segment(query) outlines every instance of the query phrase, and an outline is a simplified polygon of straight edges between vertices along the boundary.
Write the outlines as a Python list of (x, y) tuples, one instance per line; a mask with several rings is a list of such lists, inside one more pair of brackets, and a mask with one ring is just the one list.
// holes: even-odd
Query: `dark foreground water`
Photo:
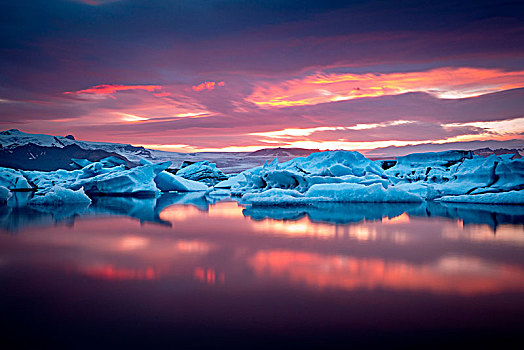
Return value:
[[(372, 347), (395, 348), (463, 347), (472, 344), (518, 348), (524, 329), (524, 207), (513, 206), (374, 204), (332, 205), (296, 208), (244, 208), (231, 201), (210, 200), (194, 194), (184, 196), (171, 194), (155, 199), (100, 198), (91, 207), (48, 209), (17, 208), (15, 203), (0, 208), (0, 340), (4, 348), (177, 348), (205, 347), (280, 348), (294, 346), (324, 348), (334, 346), (347, 348)], [(16, 200), (23, 205), (25, 194), (20, 194)]]

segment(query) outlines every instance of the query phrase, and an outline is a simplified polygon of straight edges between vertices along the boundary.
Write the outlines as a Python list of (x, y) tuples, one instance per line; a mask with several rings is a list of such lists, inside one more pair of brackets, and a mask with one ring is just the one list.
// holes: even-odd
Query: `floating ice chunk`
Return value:
[[(60, 170), (48, 172), (42, 171), (23, 171), (24, 176), (33, 184), (36, 186), (39, 192), (44, 192), (54, 186), (60, 186), (65, 188), (69, 188), (71, 184), (75, 182), (84, 172), (80, 170), (69, 171), (61, 169)], [(77, 187), (80, 188), (81, 186)]]
[(104, 167), (110, 167), (108, 168), (115, 167), (121, 165), (122, 165), (126, 166), (128, 162), (124, 159), (114, 156), (110, 156), (100, 160), (100, 163), (102, 163)]
[(216, 168), (216, 164), (212, 163), (208, 161), (201, 161), (196, 163), (195, 163), (181, 169), (176, 173), (176, 175), (184, 178), (190, 180), (202, 182), (206, 183), (208, 185), (212, 186), (228, 178), (222, 171)]
[[(384, 176), (384, 171), (379, 165), (368, 159), (358, 152), (350, 151), (328, 151), (324, 152), (311, 153), (308, 157), (302, 157), (296, 158), (284, 163), (279, 164), (280, 169), (302, 172), (308, 174), (313, 174), (325, 176), (333, 176), (348, 175), (363, 176), (369, 173), (375, 174), (380, 176)], [(332, 174), (333, 169), (336, 174)]]
[(436, 200), (444, 202), (469, 203), (480, 203), (503, 204), (524, 204), (524, 190), (518, 190), (513, 191), (493, 193), (488, 193), (472, 195), (445, 196)]
[(11, 197), (11, 193), (10, 190), (3, 186), (0, 186), (0, 203), (5, 203)]
[(239, 174), (231, 177), (226, 180), (220, 182), (215, 185), (214, 188), (221, 189), (228, 189), (233, 187), (243, 181), (244, 181), (245, 183), (246, 179), (244, 174)]
[(279, 189), (274, 188), (258, 193), (247, 193), (242, 196), (242, 202), (250, 204), (265, 205), (279, 205), (302, 204), (321, 202), (403, 202), (421, 202), (424, 200), (419, 196), (391, 186), (386, 189), (380, 184), (373, 184), (369, 186), (353, 183), (337, 183), (333, 184), (318, 184), (314, 185), (304, 194), (295, 190)]
[(427, 200), (431, 200), (441, 196), (441, 193), (437, 190), (436, 190), (434, 185), (422, 182), (415, 182), (413, 183), (400, 183), (395, 185), (394, 187), (415, 195)]
[[(210, 188), (204, 184), (196, 181), (188, 180), (180, 176), (171, 173), (164, 170), (158, 173), (155, 178), (154, 181), (157, 187), (160, 191), (167, 192), (172, 191), (187, 192), (206, 191)], [(153, 164), (149, 161), (141, 158), (140, 163), (144, 165)]]
[(327, 151), (323, 152), (313, 153), (307, 157), (301, 157), (279, 164), (277, 158), (269, 164), (265, 163), (263, 167), (258, 167), (242, 172), (243, 178), (238, 178), (236, 182), (231, 185), (232, 194), (239, 195), (251, 192), (259, 192), (273, 188), (288, 189), (293, 189), (303, 193), (307, 191), (312, 185), (325, 183), (362, 182), (367, 184), (380, 183), (386, 188), (390, 183), (381, 167), (357, 152), (347, 151)]
[(58, 186), (54, 186), (44, 195), (38, 195), (34, 197), (29, 201), (29, 205), (35, 205), (54, 206), (75, 204), (80, 205), (87, 205), (91, 203), (91, 199), (87, 196), (82, 188), (75, 191)]
[(23, 175), (23, 173), (14, 169), (0, 167), (0, 186), (3, 186), (11, 190), (28, 190), (32, 189), (27, 180)]
[(158, 189), (154, 180), (158, 174), (167, 168), (172, 162), (165, 162), (163, 163), (140, 166), (130, 169), (118, 169), (89, 178), (78, 180), (68, 187), (75, 189), (84, 187), (86, 193), (93, 194), (127, 195), (142, 196), (153, 196), (158, 193)]
[[(294, 190), (283, 189), (273, 188), (260, 193), (247, 193), (242, 196), (241, 202), (248, 204), (263, 205), (280, 205), (284, 206), (291, 205), (304, 204), (308, 204), (312, 202), (310, 198), (305, 197), (304, 194)], [(328, 200), (326, 197), (324, 200)]]
[(334, 202), (419, 202), (423, 202), (422, 198), (419, 196), (405, 191), (394, 186), (390, 186), (386, 189), (380, 184), (374, 184), (367, 186), (355, 183), (341, 183), (339, 184), (322, 184), (314, 185), (304, 194), (310, 198), (320, 197), (323, 198), (328, 198)]
[(499, 191), (503, 191), (516, 190), (524, 189), (524, 157), (519, 159), (504, 159), (504, 161), (498, 163), (497, 167), (496, 167), (494, 176), (496, 180), (490, 187), (491, 190)]
[(169, 173), (165, 171), (161, 171), (155, 178), (154, 181), (159, 190), (164, 191), (176, 191), (185, 192), (202, 191), (206, 191), (209, 189), (208, 186), (203, 183), (186, 179), (182, 177)]
[(393, 179), (399, 180), (403, 179), (411, 182), (416, 181), (427, 181), (437, 183), (442, 183), (454, 179), (452, 174), (458, 165), (462, 163), (465, 159), (469, 159), (473, 157), (472, 151), (445, 151), (443, 152), (438, 152), (416, 153), (408, 155), (402, 157), (398, 157), (396, 165), (386, 170), (386, 174)]
[(352, 175), (354, 174), (352, 169), (351, 168), (341, 164), (335, 164), (329, 168), (329, 171), (332, 175), (337, 177), (347, 175)]
[(72, 158), (71, 161), (72, 162), (71, 165), (81, 169), (93, 163), (93, 162), (90, 161), (86, 159), (80, 159)]

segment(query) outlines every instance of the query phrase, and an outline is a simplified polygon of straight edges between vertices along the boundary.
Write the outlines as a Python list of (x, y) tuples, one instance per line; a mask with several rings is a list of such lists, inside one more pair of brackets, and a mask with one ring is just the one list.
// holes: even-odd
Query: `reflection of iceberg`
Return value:
[(159, 198), (158, 203), (160, 203), (160, 209), (158, 212), (170, 205), (178, 204), (182, 204), (186, 205), (188, 204), (196, 206), (199, 210), (207, 211), (209, 208), (210, 200), (205, 196), (204, 192), (190, 192), (186, 193), (167, 193), (163, 195)]
[(17, 231), (28, 226), (40, 225), (45, 226), (54, 225), (58, 223), (63, 222), (70, 224), (74, 223), (74, 218), (87, 213), (88, 204), (84, 204), (61, 206), (28, 206), (29, 202), (34, 195), (32, 192), (13, 192), (11, 197), (5, 206), (0, 206), (0, 227), (5, 230), (12, 231)]
[(142, 222), (157, 222), (166, 224), (170, 224), (162, 221), (158, 216), (155, 210), (156, 204), (156, 198), (114, 197), (108, 196), (106, 197), (93, 197), (93, 204), (90, 208), (90, 214), (99, 215), (118, 215), (127, 216), (138, 219)]
[(312, 205), (286, 207), (266, 206), (249, 206), (243, 210), (243, 214), (256, 220), (270, 219), (281, 220), (298, 220), (306, 216), (313, 222), (320, 222), (342, 224), (359, 222), (365, 220), (380, 220), (385, 217), (392, 218), (407, 212), (408, 216), (431, 217), (438, 217), (460, 219), (466, 224), (487, 224), (493, 228), (501, 224), (524, 224), (524, 207), (520, 206), (447, 203), (425, 202), (420, 204), (410, 203), (319, 203)]
[(75, 203), (65, 206), (31, 206), (32, 209), (39, 212), (52, 214), (53, 218), (57, 222), (70, 219), (80, 215), (85, 215), (88, 211), (89, 204)]
[(408, 214), (414, 216), (430, 216), (437, 217), (454, 218), (462, 220), (464, 224), (486, 224), (495, 229), (498, 225), (505, 224), (524, 224), (524, 207), (511, 205), (495, 205), (477, 204), (455, 203), (444, 203), (428, 202), (423, 204), (415, 210), (408, 211)]
[(91, 205), (44, 206), (27, 206), (34, 194), (27, 192), (15, 192), (9, 200), (8, 205), (0, 207), (0, 227), (9, 231), (16, 231), (27, 226), (44, 225), (53, 225), (59, 222), (66, 222), (73, 226), (75, 218), (80, 215), (87, 216), (113, 215), (130, 217), (138, 219), (142, 222), (152, 222), (171, 226), (170, 222), (160, 218), (159, 214), (167, 207), (173, 205), (191, 205), (203, 211), (209, 210), (209, 205), (226, 198), (223, 197), (208, 198), (204, 192), (180, 193), (165, 193), (156, 198), (117, 197), (109, 196), (94, 196)]
[(166, 208), (172, 205), (192, 205), (203, 211), (209, 210), (209, 205), (217, 201), (216, 199), (211, 199), (206, 196), (204, 192), (191, 192), (187, 193), (165, 193), (157, 198), (110, 197), (95, 197), (92, 205), (90, 211), (96, 214), (101, 214), (122, 215), (137, 218), (142, 222), (155, 222), (171, 226), (170, 222), (162, 219), (159, 214)]
[(51, 226), (60, 223), (64, 223), (68, 225), (74, 224), (75, 218), (82, 214), (85, 214), (87, 210), (87, 206), (70, 206), (59, 208), (35, 207), (16, 207), (2, 206), (0, 209), (0, 228), (7, 231), (13, 231), (15, 232), (30, 226)]
[(418, 207), (418, 204), (408, 203), (399, 203), (395, 204), (381, 203), (319, 203), (309, 206), (281, 207), (265, 207), (255, 206), (246, 208), (243, 212), (245, 216), (248, 216), (256, 220), (260, 220), (268, 218), (279, 220), (297, 220), (307, 215), (311, 221), (316, 222), (334, 223), (341, 224), (359, 222), (365, 220), (379, 220), (385, 217), (391, 218), (398, 216), (411, 209)]

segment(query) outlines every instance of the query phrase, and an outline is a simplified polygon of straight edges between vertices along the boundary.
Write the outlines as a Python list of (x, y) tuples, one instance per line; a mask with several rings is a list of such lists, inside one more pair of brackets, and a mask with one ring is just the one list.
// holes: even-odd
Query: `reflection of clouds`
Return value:
[(470, 295), (507, 291), (524, 291), (524, 270), (520, 267), (494, 263), (475, 258), (465, 257), (445, 256), (433, 263), (420, 265), (397, 261), (389, 261), (373, 258), (360, 258), (336, 255), (322, 255), (313, 253), (271, 250), (257, 252), (249, 261), (257, 276), (284, 279), (296, 284), (302, 284), (321, 289), (332, 288), (348, 290), (365, 289), (381, 289), (419, 291), (424, 291), (436, 293)]
[[(118, 217), (77, 220), (74, 227), (58, 226), (28, 230), (17, 235), (15, 241), (7, 241), (8, 236), (1, 236), (3, 243), (17, 244), (15, 246), (28, 252), (23, 258), (37, 265), (48, 266), (96, 278), (112, 280), (143, 279), (155, 279), (168, 276), (192, 276), (194, 266), (213, 249), (213, 245), (202, 240), (182, 239), (165, 234), (169, 227), (153, 225), (149, 226), (142, 226), (136, 221)], [(4, 250), (7, 264), (15, 264), (23, 257), (15, 250)], [(155, 232), (161, 234), (147, 234)]]
[(487, 224), (483, 225), (475, 224), (463, 225), (463, 221), (458, 221), (459, 229), (457, 229), (456, 223), (447, 223), (443, 225), (442, 233), (442, 237), (446, 239), (464, 241), (486, 242), (524, 246), (524, 225), (513, 225), (505, 224), (497, 227), (496, 231)]
[(222, 202), (212, 206), (209, 209), (209, 217), (218, 217), (238, 219), (243, 217), (243, 207), (239, 206), (237, 202)]
[[(22, 262), (107, 280), (143, 280), (176, 278), (212, 285), (222, 284), (227, 273), (228, 285), (280, 281), (317, 288), (333, 288), (346, 290), (383, 288), (398, 291), (416, 291), (467, 295), (512, 290), (524, 290), (524, 274), (522, 268), (513, 266), (517, 258), (506, 252), (522, 247), (523, 225), (499, 225), (494, 237), (492, 225), (464, 224), (460, 217), (470, 218), (485, 211), (456, 210), (440, 206), (431, 207), (429, 213), (424, 206), (382, 205), (332, 205), (320, 208), (290, 208), (254, 209), (248, 212), (256, 216), (244, 216), (247, 210), (233, 202), (222, 202), (212, 205), (205, 211), (194, 205), (184, 204), (170, 205), (178, 200), (193, 197), (170, 195), (164, 196), (159, 217), (173, 226), (141, 222), (134, 217), (112, 216), (77, 218), (73, 225), (26, 227), (15, 236), (0, 235), (0, 258), (6, 269)], [(495, 246), (490, 244), (500, 238), (507, 244)], [(469, 241), (487, 241), (482, 247)], [(407, 209), (418, 211), (405, 213)]]
[(389, 218), (385, 218), (382, 220), (382, 224), (394, 224), (405, 223), (409, 223), (410, 219), (408, 214), (406, 213), (404, 213), (400, 215), (395, 217)]
[(163, 220), (172, 222), (181, 221), (185, 221), (189, 220), (206, 215), (208, 212), (204, 212), (196, 207), (191, 205), (174, 205), (164, 209), (160, 212), (159, 217)]
[(143, 248), (147, 246), (150, 240), (144, 237), (138, 236), (134, 235), (136, 236), (126, 236), (121, 239), (120, 246), (120, 250), (133, 250)]
[(227, 202), (221, 202), (211, 206), (209, 206), (208, 210), (204, 211), (193, 205), (172, 205), (165, 208), (159, 214), (160, 219), (172, 222), (192, 220), (198, 217), (207, 217), (237, 219), (243, 217), (242, 210), (244, 209), (235, 202)]
[(196, 267), (194, 270), (194, 278), (199, 281), (203, 283), (212, 285), (219, 284), (224, 284), (225, 282), (225, 274), (222, 272), (217, 273), (214, 269), (210, 268)]
[[(387, 240), (399, 244), (405, 243), (408, 239), (407, 231), (400, 228), (396, 229), (392, 228), (386, 231), (381, 231), (377, 229), (381, 223), (367, 223), (365, 222), (352, 225), (336, 225), (325, 223), (312, 222), (309, 218), (305, 217), (294, 221), (265, 219), (261, 221), (250, 221), (252, 228), (255, 232), (273, 235), (282, 235), (299, 238), (300, 237), (306, 237), (322, 239), (326, 239), (347, 238), (359, 241), (366, 241)], [(396, 218), (389, 219), (384, 217), (382, 223), (387, 223), (392, 225), (405, 223), (404, 218), (395, 221)]]
[(122, 280), (151, 280), (156, 279), (160, 277), (159, 272), (153, 267), (148, 267), (143, 269), (139, 269), (119, 268), (112, 265), (97, 265), (93, 266), (81, 267), (78, 271), (90, 277), (98, 279), (111, 280), (115, 281)]

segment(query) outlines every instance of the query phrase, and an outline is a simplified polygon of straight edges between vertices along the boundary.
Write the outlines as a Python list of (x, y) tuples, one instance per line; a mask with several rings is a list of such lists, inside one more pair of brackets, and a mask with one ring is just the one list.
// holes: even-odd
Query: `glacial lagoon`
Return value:
[(325, 204), (286, 207), (242, 206), (227, 197), (207, 197), (199, 193), (165, 194), (155, 199), (96, 197), (90, 206), (24, 207), (30, 193), (15, 193), (9, 205), (0, 206), (0, 309), (4, 342), (12, 342), (29, 347), (72, 347), (76, 348), (171, 345), (185, 348), (206, 346), (287, 347), (293, 345), (320, 347), (332, 345), (389, 347), (458, 345), (475, 343), (501, 345), (520, 337), (524, 329), (524, 206), (477, 205), (428, 202), (412, 204)]

